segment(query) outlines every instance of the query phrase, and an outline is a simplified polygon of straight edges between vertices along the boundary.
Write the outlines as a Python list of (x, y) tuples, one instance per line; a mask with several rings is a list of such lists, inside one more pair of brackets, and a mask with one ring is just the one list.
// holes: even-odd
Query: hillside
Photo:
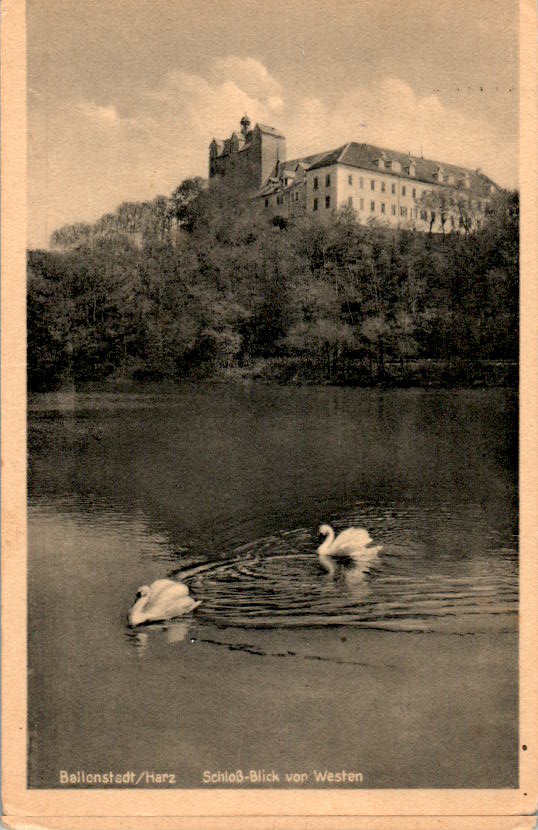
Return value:
[(518, 361), (518, 254), (519, 210), (517, 193), (501, 193), (481, 230), (467, 234), (431, 235), (389, 230), (375, 224), (358, 225), (352, 213), (343, 212), (324, 225), (310, 219), (275, 225), (254, 207), (240, 190), (221, 182), (208, 188), (200, 179), (183, 182), (170, 198), (160, 197), (149, 203), (126, 203), (93, 225), (70, 225), (52, 234), (53, 250), (28, 252), (28, 373), (30, 390), (53, 389), (65, 384), (129, 379), (174, 381), (188, 378), (257, 377), (268, 380), (302, 382), (459, 384), (505, 382), (505, 373), (491, 367)]

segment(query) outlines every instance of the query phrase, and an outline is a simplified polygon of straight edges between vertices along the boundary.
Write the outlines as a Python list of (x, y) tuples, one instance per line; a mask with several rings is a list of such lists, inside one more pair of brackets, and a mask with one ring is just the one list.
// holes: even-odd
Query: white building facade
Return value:
[(266, 210), (287, 220), (306, 215), (317, 216), (322, 220), (345, 208), (353, 210), (359, 222), (366, 223), (371, 220), (393, 227), (435, 232), (470, 230), (479, 227), (492, 197), (499, 187), (480, 171), (429, 160), (369, 145), (351, 142), (337, 149), (300, 159), (278, 163), (256, 196)]

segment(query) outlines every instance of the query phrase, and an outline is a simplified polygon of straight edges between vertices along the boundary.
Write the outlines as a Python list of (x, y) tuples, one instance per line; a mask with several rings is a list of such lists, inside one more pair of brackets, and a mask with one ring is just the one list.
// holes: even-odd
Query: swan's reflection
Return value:
[(325, 562), (320, 563), (330, 578), (343, 577), (344, 581), (350, 584), (355, 584), (359, 583), (369, 575), (380, 564), (379, 553), (384, 549), (380, 546), (364, 548), (355, 552), (349, 551), (342, 557), (338, 559), (329, 559)]
[(342, 569), (342, 580), (344, 584), (346, 592), (350, 595), (354, 603), (361, 604), (372, 593), (371, 582), (370, 578), (379, 563), (378, 553), (382, 548), (379, 547), (370, 549), (368, 558), (365, 558), (363, 551), (360, 555), (354, 556), (350, 556), (347, 561), (347, 566)]
[(172, 644), (182, 642), (187, 638), (191, 625), (191, 621), (179, 621), (170, 624), (165, 627), (166, 635), (166, 640), (168, 644)]
[(129, 628), (126, 632), (126, 634), (137, 653), (140, 658), (144, 657), (152, 642), (162, 641), (163, 635), (165, 642), (169, 645), (173, 645), (185, 641), (188, 637), (192, 624), (192, 620), (183, 620), (160, 624), (147, 625), (142, 628), (135, 629)]

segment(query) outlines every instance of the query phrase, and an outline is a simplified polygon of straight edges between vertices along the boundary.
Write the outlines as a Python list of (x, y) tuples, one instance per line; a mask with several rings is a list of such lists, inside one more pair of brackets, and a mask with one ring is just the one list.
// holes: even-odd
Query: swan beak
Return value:
[(128, 613), (128, 622), (131, 627), (136, 627), (144, 622), (144, 618), (142, 614), (137, 610), (136, 605), (132, 606)]

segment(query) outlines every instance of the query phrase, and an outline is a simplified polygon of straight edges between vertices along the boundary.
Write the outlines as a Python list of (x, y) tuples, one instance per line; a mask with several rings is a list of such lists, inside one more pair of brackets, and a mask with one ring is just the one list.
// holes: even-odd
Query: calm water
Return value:
[[(29, 432), (30, 785), (58, 786), (58, 769), (145, 768), (197, 754), (176, 724), (177, 685), (198, 687), (190, 674), (203, 666), (217, 686), (204, 704), (213, 711), (188, 728), (191, 742), (222, 720), (238, 656), (294, 657), (282, 676), (284, 685), (314, 661), (335, 661), (335, 631), (339, 632), (338, 665), (357, 665), (358, 632), (368, 629), (462, 636), (515, 631), (517, 624), (516, 398), (506, 391), (427, 392), (208, 386), (187, 387), (171, 394), (65, 394), (36, 396), (30, 401)], [(126, 626), (126, 613), (138, 586), (164, 576), (181, 577), (202, 604), (192, 616), (174, 624), (133, 631)], [(381, 551), (365, 568), (344, 567), (333, 577), (320, 570), (315, 553), (318, 524), (328, 521), (338, 530), (353, 524), (366, 527)], [(216, 745), (186, 771), (181, 785), (194, 786), (199, 765), (219, 762)], [(167, 729), (166, 751), (158, 740)]]

